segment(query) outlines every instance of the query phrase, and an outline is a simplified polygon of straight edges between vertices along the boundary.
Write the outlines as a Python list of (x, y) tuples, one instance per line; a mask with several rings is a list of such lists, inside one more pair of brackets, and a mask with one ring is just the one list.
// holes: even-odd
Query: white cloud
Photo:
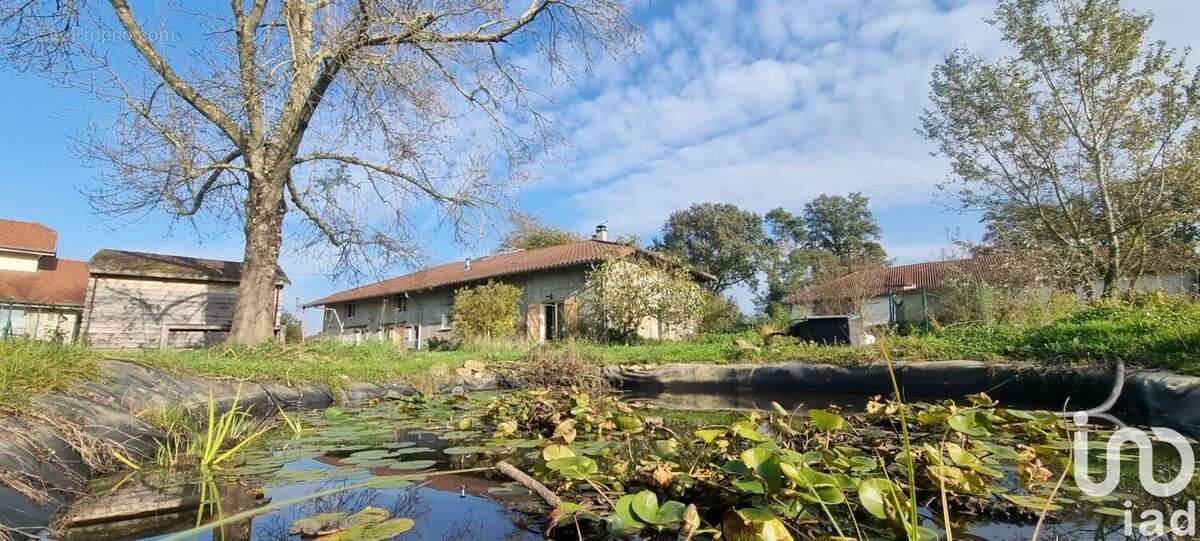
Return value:
[[(610, 75), (590, 88), (586, 99), (566, 99), (559, 112), (573, 147), (561, 153), (562, 163), (547, 166), (546, 177), (554, 180), (535, 187), (552, 192), (570, 208), (577, 229), (605, 220), (617, 230), (646, 232), (656, 227), (669, 212), (699, 201), (722, 200), (757, 209), (801, 204), (818, 193), (866, 191), (876, 208), (927, 201), (949, 169), (943, 160), (928, 155), (933, 148), (914, 131), (927, 100), (929, 73), (947, 52), (960, 45), (991, 57), (1003, 51), (998, 32), (984, 22), (995, 5), (991, 0), (884, 0), (828, 1), (762, 0), (739, 3), (713, 0), (661, 5), (643, 25), (647, 33), (643, 53), (620, 66), (599, 69)], [(1143, 0), (1132, 5), (1157, 12), (1164, 36), (1177, 46), (1200, 41), (1176, 13), (1200, 14), (1200, 3)]]

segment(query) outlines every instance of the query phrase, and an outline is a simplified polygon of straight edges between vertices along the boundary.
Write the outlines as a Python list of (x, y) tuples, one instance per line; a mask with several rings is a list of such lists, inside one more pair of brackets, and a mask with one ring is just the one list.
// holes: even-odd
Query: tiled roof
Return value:
[(566, 244), (535, 249), (500, 253), (472, 260), (470, 270), (462, 260), (432, 267), (408, 274), (338, 292), (306, 304), (305, 306), (316, 306), (455, 285), (493, 278), (593, 262), (609, 257), (624, 257), (640, 250), (628, 245), (598, 240), (585, 240)]
[(983, 282), (998, 280), (1003, 276), (1003, 260), (998, 256), (981, 256), (976, 258), (936, 261), (862, 270), (842, 277), (815, 285), (790, 296), (786, 300), (793, 303), (801, 304), (818, 300), (858, 297), (865, 298), (908, 289), (934, 289), (949, 285), (956, 280), (965, 280)]
[[(243, 263), (237, 262), (130, 251), (103, 249), (97, 252), (87, 264), (93, 274), (220, 281), (229, 282), (240, 282)], [(287, 279), (282, 270), (277, 270), (279, 283), (286, 283)]]
[(55, 254), (56, 250), (57, 233), (52, 229), (38, 223), (0, 219), (0, 248), (7, 248), (25, 251), (30, 251), (51, 254)]
[(88, 274), (86, 263), (82, 261), (42, 257), (37, 272), (0, 271), (0, 304), (13, 303), (83, 306), (87, 288)]

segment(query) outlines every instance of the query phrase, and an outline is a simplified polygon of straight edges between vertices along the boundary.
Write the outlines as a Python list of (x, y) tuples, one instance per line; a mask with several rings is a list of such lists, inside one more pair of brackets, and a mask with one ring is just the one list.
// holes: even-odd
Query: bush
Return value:
[(654, 264), (650, 262), (628, 258), (620, 260), (607, 259), (592, 271), (581, 295), (584, 307), (584, 315), (589, 319), (590, 327), (597, 332), (614, 331), (617, 337), (626, 341), (637, 338), (638, 329), (647, 318), (656, 318), (660, 323), (678, 326), (697, 326), (704, 300), (704, 291), (681, 266)]
[(427, 340), (425, 344), (426, 351), (454, 351), (459, 349), (462, 343), (461, 341), (438, 337), (432, 337)]
[(733, 332), (741, 328), (744, 324), (742, 313), (732, 298), (723, 297), (705, 290), (703, 304), (700, 315), (698, 333), (724, 333)]
[(507, 336), (515, 333), (522, 290), (518, 287), (508, 284), (490, 281), (485, 284), (460, 289), (456, 291), (454, 299), (453, 322), (455, 334), (464, 339), (491, 338)]
[(938, 291), (938, 305), (931, 315), (931, 319), (938, 325), (967, 324), (986, 325), (1007, 324), (1023, 326), (1045, 325), (1079, 310), (1081, 305), (1074, 295), (1041, 286), (1020, 287), (1012, 286), (997, 286), (982, 284), (969, 284)]

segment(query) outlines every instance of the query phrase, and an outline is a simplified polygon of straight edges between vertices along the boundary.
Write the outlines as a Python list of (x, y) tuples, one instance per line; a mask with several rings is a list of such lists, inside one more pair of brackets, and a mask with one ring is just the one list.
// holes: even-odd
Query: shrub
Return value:
[(694, 281), (686, 270), (679, 266), (664, 266), (627, 258), (621, 260), (607, 259), (593, 270), (581, 295), (584, 306), (584, 313), (595, 330), (611, 330), (624, 340), (636, 338), (638, 330), (646, 318), (655, 318), (662, 324), (682, 326), (697, 325), (704, 302), (704, 290)]
[(491, 338), (510, 335), (515, 332), (522, 290), (518, 287), (508, 284), (490, 281), (485, 284), (460, 289), (456, 291), (454, 299), (453, 322), (455, 334), (464, 339)]
[(425, 346), (426, 350), (431, 351), (455, 351), (461, 346), (462, 342), (457, 340), (453, 340), (448, 338), (436, 337), (432, 337), (427, 340)]
[(732, 298), (722, 297), (706, 290), (699, 320), (698, 333), (723, 333), (734, 332), (744, 325), (742, 313)]

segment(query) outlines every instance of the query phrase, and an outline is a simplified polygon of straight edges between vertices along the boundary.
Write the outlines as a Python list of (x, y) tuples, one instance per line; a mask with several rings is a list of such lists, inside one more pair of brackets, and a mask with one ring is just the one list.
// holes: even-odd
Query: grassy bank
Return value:
[[(995, 325), (955, 325), (935, 331), (884, 335), (876, 345), (860, 347), (822, 346), (781, 338), (765, 340), (757, 332), (705, 335), (686, 342), (655, 342), (627, 345), (572, 341), (557, 347), (574, 347), (579, 358), (595, 364), (629, 364), (759, 362), (802, 360), (821, 362), (851, 362), (880, 359), (880, 347), (887, 347), (893, 358), (904, 360), (1003, 359), (1058, 363), (1108, 361), (1120, 356), (1133, 366), (1170, 369), (1183, 374), (1200, 375), (1200, 303), (1150, 296), (1136, 304), (1105, 304), (1088, 307), (1041, 326)], [(490, 363), (520, 360), (534, 354), (528, 345), (515, 342), (468, 345), (457, 351), (401, 351), (386, 343), (367, 343), (353, 346), (318, 340), (301, 344), (249, 346), (222, 346), (188, 351), (94, 352), (84, 348), (19, 340), (0, 342), (0, 405), (18, 406), (37, 394), (66, 389), (77, 382), (99, 377), (94, 360), (102, 355), (135, 360), (171, 372), (212, 376), (337, 384), (346, 378), (371, 382), (408, 382), (426, 389), (470, 359)]]
[(82, 381), (94, 380), (100, 376), (95, 360), (95, 353), (83, 347), (61, 345), (22, 339), (0, 341), (0, 408), (19, 408), (25, 405), (31, 397), (50, 392), (66, 390)]
[(492, 362), (516, 359), (523, 353), (513, 347), (495, 346), (453, 351), (419, 352), (401, 350), (386, 342), (367, 342), (357, 345), (345, 345), (323, 340), (312, 340), (300, 344), (245, 346), (217, 346), (203, 349), (132, 352), (111, 352), (109, 357), (129, 359), (151, 365), (171, 373), (186, 373), (199, 375), (293, 382), (320, 383), (335, 386), (345, 379), (368, 382), (407, 382), (419, 385), (427, 379), (460, 367), (468, 360)]

